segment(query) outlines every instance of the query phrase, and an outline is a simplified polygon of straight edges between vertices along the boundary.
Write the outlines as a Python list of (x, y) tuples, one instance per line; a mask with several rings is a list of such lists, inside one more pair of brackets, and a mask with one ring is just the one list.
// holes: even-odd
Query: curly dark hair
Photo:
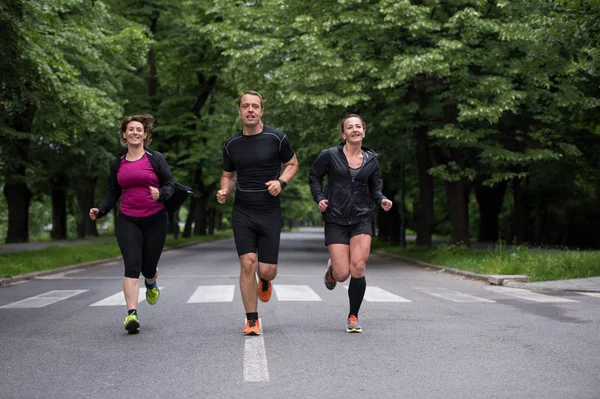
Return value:
[(152, 137), (153, 125), (155, 119), (152, 115), (148, 114), (137, 115), (125, 116), (121, 122), (120, 129), (120, 137), (121, 143), (125, 146), (127, 141), (123, 138), (123, 134), (126, 130), (129, 123), (133, 121), (141, 123), (147, 136), (144, 141), (144, 146), (149, 146), (152, 141)]

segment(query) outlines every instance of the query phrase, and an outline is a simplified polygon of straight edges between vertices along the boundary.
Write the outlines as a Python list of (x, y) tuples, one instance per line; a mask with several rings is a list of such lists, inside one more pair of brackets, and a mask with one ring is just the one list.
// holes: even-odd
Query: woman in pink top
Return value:
[(164, 202), (173, 195), (174, 187), (169, 167), (163, 155), (146, 147), (151, 141), (154, 117), (147, 114), (124, 117), (121, 123), (120, 132), (121, 142), (127, 149), (112, 162), (109, 189), (97, 208), (90, 209), (89, 215), (92, 221), (107, 214), (121, 197), (120, 208), (116, 225), (117, 240), (123, 257), (125, 268), (123, 287), (128, 313), (124, 323), (128, 333), (139, 333), (140, 325), (137, 310), (140, 272), (145, 278), (146, 300), (152, 306), (159, 300), (160, 293), (156, 281), (158, 274), (157, 266), (163, 249), (167, 231), (167, 215)]

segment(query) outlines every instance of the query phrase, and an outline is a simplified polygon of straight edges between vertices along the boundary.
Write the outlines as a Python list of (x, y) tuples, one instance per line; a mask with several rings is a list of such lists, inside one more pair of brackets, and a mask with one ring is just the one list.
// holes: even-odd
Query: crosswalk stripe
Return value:
[(80, 294), (89, 290), (54, 290), (35, 296), (1, 306), (0, 308), (39, 308), (44, 307), (49, 305), (69, 298)]
[(482, 298), (439, 287), (415, 287), (416, 289), (433, 296), (454, 302), (461, 303), (494, 303), (495, 301)]
[(506, 287), (496, 286), (483, 287), (488, 290), (517, 298), (536, 302), (545, 303), (561, 303), (578, 302), (578, 301), (565, 298), (551, 296), (538, 293), (523, 289)]
[(281, 301), (322, 301), (319, 295), (308, 286), (306, 285), (287, 285), (273, 284), (273, 289), (278, 300)]
[(232, 302), (234, 297), (235, 285), (212, 285), (210, 286), (199, 286), (188, 300), (187, 303), (202, 303), (225, 302)]
[(600, 298), (600, 292), (578, 292), (576, 293), (592, 297)]
[[(126, 305), (125, 297), (123, 292), (119, 292), (106, 298), (92, 304), (90, 306), (96, 307), (97, 306), (122, 306)], [(139, 289), (138, 300), (138, 304), (145, 300), (145, 287)], [(158, 286), (161, 291), (161, 295), (162, 293), (163, 287)]]
[[(407, 299), (375, 286), (367, 286), (365, 291), (364, 300), (368, 302), (394, 302), (409, 303), (413, 301)], [(343, 286), (347, 289), (349, 289), (348, 285)]]

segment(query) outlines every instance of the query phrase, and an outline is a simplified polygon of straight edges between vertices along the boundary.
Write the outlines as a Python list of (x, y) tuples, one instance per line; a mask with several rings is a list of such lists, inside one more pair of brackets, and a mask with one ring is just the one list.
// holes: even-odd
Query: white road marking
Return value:
[(245, 337), (244, 363), (243, 370), (243, 374), (244, 382), (269, 382), (269, 376), (268, 367), (263, 335), (264, 330), (262, 321), (259, 317), (260, 327), (260, 336), (251, 336)]
[(89, 290), (53, 290), (39, 295), (28, 298), (2, 306), (0, 308), (39, 308), (44, 307), (49, 305), (69, 298), (80, 294)]
[(414, 287), (416, 289), (433, 296), (454, 302), (461, 303), (494, 303), (495, 301), (482, 298), (462, 293), (441, 287)]
[(318, 294), (314, 291), (307, 285), (285, 285), (273, 284), (273, 289), (278, 300), (281, 301), (322, 301)]
[(489, 286), (484, 288), (486, 289), (495, 292), (525, 300), (543, 303), (561, 303), (578, 302), (578, 301), (565, 298), (551, 296), (538, 293), (534, 292), (524, 289), (505, 287), (497, 286)]
[[(104, 299), (94, 303), (89, 306), (122, 306), (126, 305), (125, 297), (123, 292), (119, 292)], [(145, 287), (139, 289), (138, 300), (138, 304), (146, 299), (145, 294)], [(163, 287), (158, 286), (161, 291), (161, 295), (162, 293)]]
[(212, 285), (210, 286), (199, 286), (188, 300), (187, 303), (202, 303), (225, 302), (232, 302), (234, 297), (235, 285)]
[(578, 292), (576, 293), (592, 297), (600, 298), (600, 292)]
[[(364, 300), (368, 302), (394, 302), (409, 303), (413, 301), (391, 293), (390, 292), (375, 286), (367, 286), (365, 293)], [(348, 285), (343, 286), (347, 289), (349, 289)]]

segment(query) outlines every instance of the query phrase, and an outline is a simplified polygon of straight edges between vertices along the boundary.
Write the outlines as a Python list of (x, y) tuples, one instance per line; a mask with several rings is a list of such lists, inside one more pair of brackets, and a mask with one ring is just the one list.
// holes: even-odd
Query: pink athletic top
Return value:
[(164, 208), (164, 204), (151, 198), (150, 187), (160, 188), (159, 179), (145, 153), (138, 161), (127, 161), (124, 157), (121, 163), (117, 175), (118, 184), (122, 189), (120, 208), (120, 212), (127, 216), (134, 217), (147, 217), (155, 214)]

